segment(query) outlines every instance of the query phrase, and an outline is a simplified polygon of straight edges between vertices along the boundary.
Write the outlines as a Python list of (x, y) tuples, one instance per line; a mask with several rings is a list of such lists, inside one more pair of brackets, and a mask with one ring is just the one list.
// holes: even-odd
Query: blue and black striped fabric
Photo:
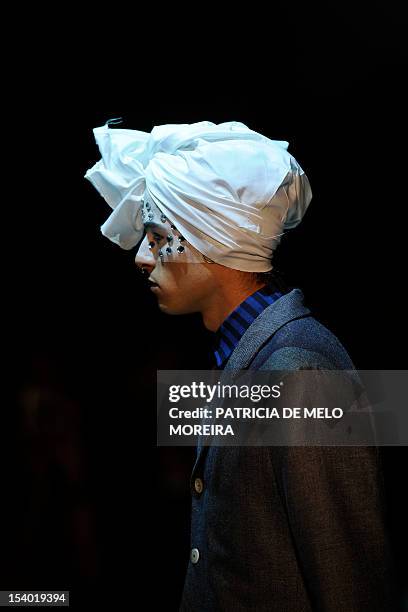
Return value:
[(212, 346), (212, 350), (215, 362), (214, 369), (222, 369), (237, 344), (244, 333), (258, 316), (262, 313), (265, 308), (281, 297), (284, 294), (278, 290), (272, 289), (265, 286), (255, 292), (249, 296), (232, 312), (228, 316), (214, 335)]

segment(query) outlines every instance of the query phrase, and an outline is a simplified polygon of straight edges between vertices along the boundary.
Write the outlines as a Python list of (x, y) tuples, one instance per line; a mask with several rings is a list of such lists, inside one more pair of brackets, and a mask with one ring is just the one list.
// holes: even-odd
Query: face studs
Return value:
[[(167, 244), (157, 250), (157, 255), (164, 265), (166, 259), (165, 255), (169, 256), (169, 260), (173, 262), (172, 254), (176, 250), (178, 255), (182, 254), (185, 250), (185, 246), (181, 245), (187, 240), (184, 236), (180, 235), (177, 236), (173, 234), (168, 233), (165, 237)], [(142, 215), (145, 222), (147, 222), (157, 218), (153, 212), (152, 206), (149, 202), (145, 202), (144, 207), (142, 210)], [(173, 232), (178, 232), (176, 226), (169, 221), (164, 213), (159, 213), (160, 222), (169, 224)], [(161, 243), (153, 240), (148, 243), (149, 250), (153, 249), (157, 244), (158, 247)], [(172, 244), (176, 241), (179, 243), (176, 249), (176, 244)]]

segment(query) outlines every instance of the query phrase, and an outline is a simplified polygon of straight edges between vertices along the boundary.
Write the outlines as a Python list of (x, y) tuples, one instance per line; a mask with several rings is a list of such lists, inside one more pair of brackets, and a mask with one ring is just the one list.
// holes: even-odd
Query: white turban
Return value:
[(156, 126), (151, 133), (126, 129), (111, 128), (107, 125), (93, 129), (102, 158), (85, 175), (114, 210), (101, 228), (103, 234), (124, 249), (131, 249), (142, 239), (144, 229), (141, 211), (145, 189), (161, 211), (196, 249), (217, 263), (242, 271), (271, 271), (271, 258), (283, 232), (296, 226), (302, 218), (310, 202), (312, 195), (308, 179), (299, 164), (287, 151), (288, 142), (271, 140), (239, 122), (214, 123), (203, 121), (191, 124), (172, 124)]

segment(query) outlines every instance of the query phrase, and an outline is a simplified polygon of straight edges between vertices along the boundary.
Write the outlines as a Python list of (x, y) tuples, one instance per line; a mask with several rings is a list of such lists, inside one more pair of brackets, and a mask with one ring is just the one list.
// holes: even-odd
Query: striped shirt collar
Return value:
[(213, 359), (215, 363), (214, 369), (222, 369), (244, 333), (254, 321), (263, 311), (267, 307), (284, 294), (272, 287), (265, 286), (250, 295), (232, 312), (228, 316), (214, 334), (212, 345)]

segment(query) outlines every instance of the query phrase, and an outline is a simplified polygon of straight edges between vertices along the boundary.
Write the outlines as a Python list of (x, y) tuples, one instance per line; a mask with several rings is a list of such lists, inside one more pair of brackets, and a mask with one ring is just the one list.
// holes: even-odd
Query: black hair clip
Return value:
[(105, 124), (106, 125), (109, 127), (112, 125), (117, 125), (123, 123), (123, 118), (121, 117), (117, 118), (108, 119)]

